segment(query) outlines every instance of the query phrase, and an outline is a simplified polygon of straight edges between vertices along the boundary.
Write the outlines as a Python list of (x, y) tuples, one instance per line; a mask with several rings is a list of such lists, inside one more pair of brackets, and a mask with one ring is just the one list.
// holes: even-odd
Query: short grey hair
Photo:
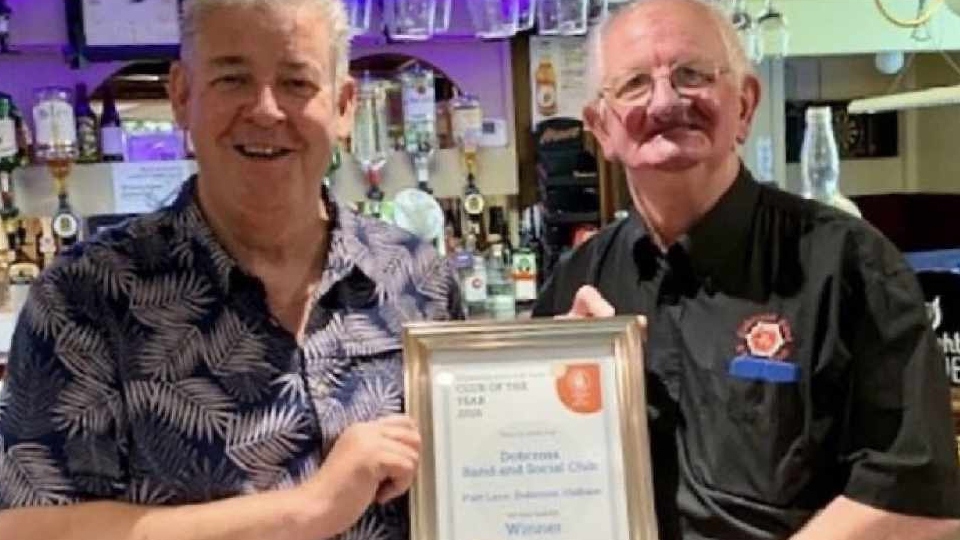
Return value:
[(282, 8), (303, 6), (315, 9), (327, 21), (335, 66), (335, 81), (339, 83), (347, 77), (349, 70), (351, 30), (343, 0), (183, 0), (180, 24), (182, 56), (189, 55), (197, 37), (201, 18), (206, 12), (223, 7), (259, 7)]
[(602, 89), (604, 70), (603, 44), (611, 29), (622, 19), (645, 4), (655, 1), (684, 1), (705, 7), (716, 25), (723, 41), (728, 65), (739, 84), (743, 76), (754, 73), (754, 69), (746, 53), (737, 30), (733, 25), (730, 15), (719, 0), (634, 0), (633, 2), (615, 11), (594, 28), (588, 37), (588, 96), (592, 99), (598, 97)]

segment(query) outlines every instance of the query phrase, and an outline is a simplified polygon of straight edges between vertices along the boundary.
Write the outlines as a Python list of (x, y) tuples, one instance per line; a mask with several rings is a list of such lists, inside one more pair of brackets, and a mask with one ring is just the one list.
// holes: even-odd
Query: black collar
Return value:
[(708, 212), (664, 254), (656, 247), (638, 211), (632, 210), (622, 239), (630, 246), (642, 275), (656, 268), (654, 262), (666, 260), (673, 266), (680, 257), (688, 259), (692, 270), (700, 282), (722, 287), (730, 286), (735, 288), (745, 276), (744, 271), (750, 257), (751, 237), (755, 213), (762, 187), (753, 179), (750, 172), (742, 164), (737, 177), (731, 186)]

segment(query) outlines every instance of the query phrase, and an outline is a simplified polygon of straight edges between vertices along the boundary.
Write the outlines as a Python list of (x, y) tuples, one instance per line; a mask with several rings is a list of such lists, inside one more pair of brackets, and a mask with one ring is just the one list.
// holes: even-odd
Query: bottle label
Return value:
[(475, 272), (465, 277), (464, 288), (464, 299), (467, 303), (484, 302), (487, 298), (487, 285), (486, 278), (482, 272)]
[(485, 201), (482, 195), (478, 193), (470, 193), (464, 198), (463, 207), (466, 213), (471, 216), (480, 216), (483, 212), (485, 205)]
[(432, 76), (411, 76), (404, 79), (402, 95), (405, 138), (407, 151), (413, 153), (420, 151), (426, 146), (432, 148), (435, 144), (434, 139), (436, 135), (436, 102)]
[(89, 117), (81, 117), (77, 119), (78, 142), (79, 150), (79, 158), (84, 161), (93, 161), (97, 159), (99, 149), (96, 124), (96, 119)]
[(15, 157), (18, 153), (18, 148), (16, 136), (16, 124), (12, 118), (2, 118), (0, 121), (0, 160)]
[(122, 127), (114, 126), (104, 126), (101, 131), (102, 141), (101, 139), (102, 149), (103, 156), (125, 156), (125, 150), (124, 132)]
[(11, 285), (26, 285), (28, 286), (34, 282), (39, 275), (40, 271), (38, 266), (30, 262), (22, 262), (13, 264), (10, 266), (8, 272)]
[(61, 100), (50, 100), (39, 104), (34, 109), (34, 117), (36, 129), (36, 141), (39, 146), (71, 146), (76, 144), (76, 125), (73, 110), (70, 104)]
[(541, 116), (553, 116), (557, 113), (556, 88), (552, 85), (540, 85), (537, 90), (537, 103)]
[(523, 302), (536, 300), (537, 296), (536, 283), (537, 274), (536, 257), (533, 253), (525, 252), (514, 252), (512, 261), (515, 289), (516, 300)]
[(76, 238), (79, 231), (79, 221), (76, 216), (68, 213), (64, 213), (58, 215), (53, 218), (53, 230), (55, 235), (62, 239), (67, 239), (67, 240)]

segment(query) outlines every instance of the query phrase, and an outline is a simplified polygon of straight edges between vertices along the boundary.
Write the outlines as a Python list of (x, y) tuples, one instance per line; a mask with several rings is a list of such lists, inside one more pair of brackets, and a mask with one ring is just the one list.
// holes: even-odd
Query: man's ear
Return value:
[(743, 77), (739, 98), (740, 108), (740, 113), (737, 134), (737, 142), (742, 145), (749, 137), (754, 116), (761, 98), (761, 85), (759, 80), (754, 74), (748, 74)]
[(586, 127), (596, 138), (602, 150), (606, 160), (612, 162), (616, 162), (617, 158), (606, 123), (609, 113), (606, 109), (605, 103), (602, 100), (598, 99), (587, 104), (584, 108), (582, 113)]
[(189, 106), (190, 84), (190, 79), (187, 72), (187, 68), (182, 61), (172, 62), (169, 72), (169, 81), (167, 87), (168, 96), (171, 102), (175, 120), (182, 129), (188, 130), (190, 127), (188, 110)]
[(345, 140), (350, 137), (354, 124), (354, 117), (357, 100), (357, 84), (354, 78), (347, 76), (343, 82), (339, 84), (339, 90), (336, 105), (336, 124), (335, 126), (337, 139)]

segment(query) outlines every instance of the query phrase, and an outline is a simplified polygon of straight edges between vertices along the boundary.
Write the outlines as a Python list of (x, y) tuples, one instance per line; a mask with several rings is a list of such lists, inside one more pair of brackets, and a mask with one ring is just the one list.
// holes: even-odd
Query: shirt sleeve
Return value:
[(34, 284), (18, 320), (11, 346), (7, 375), (0, 399), (0, 510), (17, 507), (59, 505), (94, 500), (119, 498), (123, 494), (124, 476), (122, 444), (117, 429), (122, 411), (122, 399), (111, 349), (102, 331), (102, 302), (90, 294), (93, 289), (81, 286), (58, 272), (47, 272)]
[(884, 242), (871, 258), (861, 250), (856, 275), (849, 285), (848, 305), (851, 336), (852, 371), (846, 418), (841, 440), (842, 458), (851, 469), (844, 492), (845, 496), (874, 507), (903, 514), (950, 518), (960, 517), (960, 476), (955, 438), (952, 429), (949, 390), (944, 372), (944, 360), (928, 321), (919, 284), (912, 271), (892, 246)]
[(430, 247), (426, 253), (430, 261), (425, 272), (426, 281), (422, 289), (427, 302), (425, 319), (434, 321), (463, 320), (467, 317), (463, 303), (461, 290), (456, 272), (447, 259), (439, 255)]

